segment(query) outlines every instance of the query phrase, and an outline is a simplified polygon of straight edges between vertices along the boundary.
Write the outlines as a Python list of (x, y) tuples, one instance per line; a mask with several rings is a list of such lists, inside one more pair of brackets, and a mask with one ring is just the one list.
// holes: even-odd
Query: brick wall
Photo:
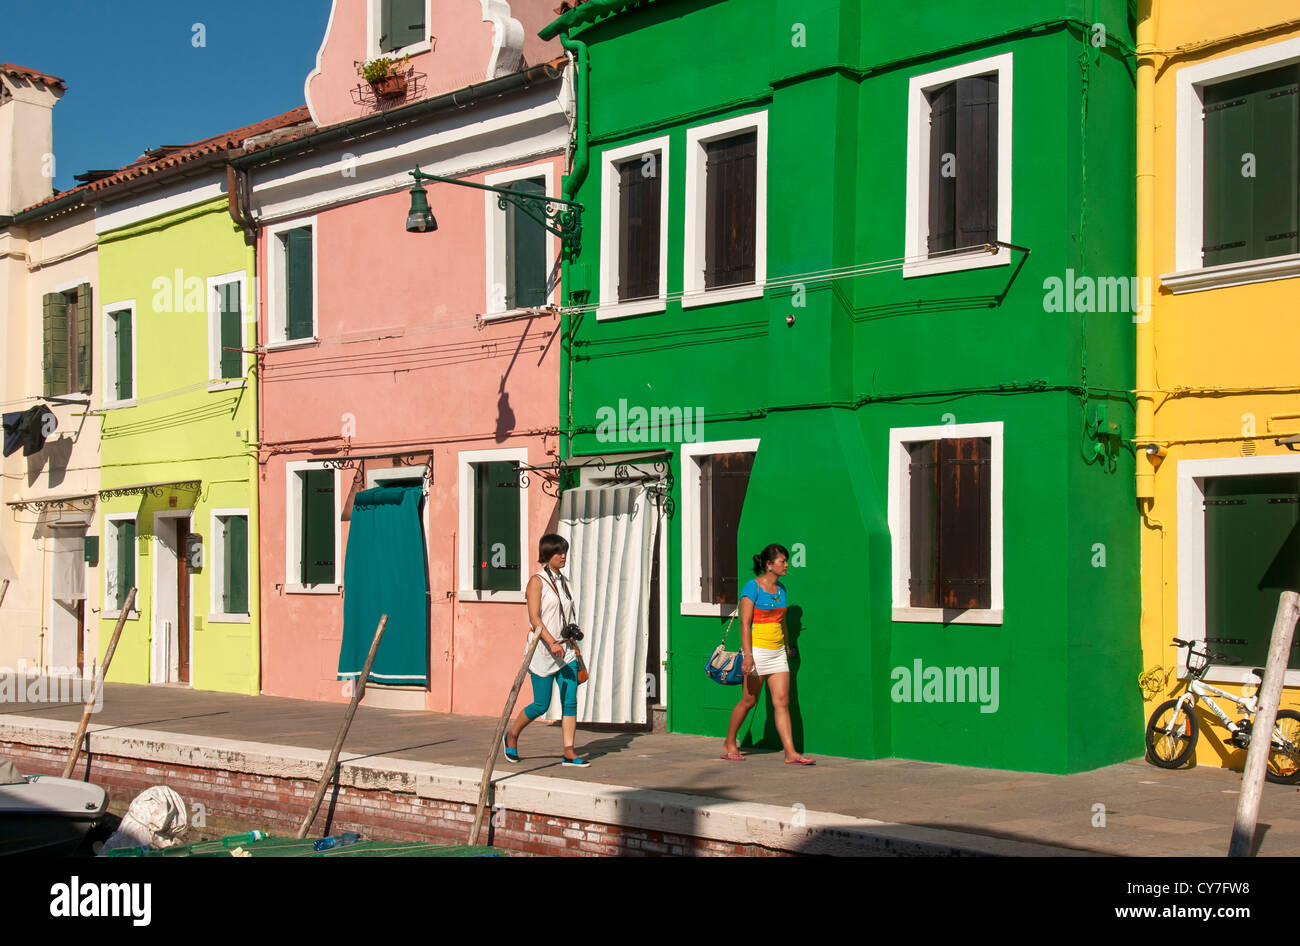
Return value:
[[(158, 765), (147, 761), (100, 754), (81, 755), (75, 776), (97, 783), (110, 794), (110, 810), (121, 816), (135, 795), (154, 785), (166, 784), (184, 799), (193, 820), (201, 812), (205, 825), (190, 832), (208, 839), (259, 828), (284, 837), (294, 835), (314, 796), (316, 782), (177, 765)], [(490, 843), (512, 854), (564, 856), (783, 856), (787, 853), (756, 845), (732, 843), (510, 810), (498, 810), (485, 815), (484, 833)], [(354, 830), (367, 839), (466, 844), (475, 813), (475, 805), (344, 786), (328, 790), (310, 833), (312, 837)], [(0, 742), (0, 756), (10, 758), (23, 774), (61, 775), (67, 750)]]

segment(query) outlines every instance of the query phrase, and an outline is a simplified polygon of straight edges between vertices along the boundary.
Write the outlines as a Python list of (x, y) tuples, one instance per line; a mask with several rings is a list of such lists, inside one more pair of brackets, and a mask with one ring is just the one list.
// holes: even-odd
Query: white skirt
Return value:
[(769, 649), (753, 647), (752, 651), (756, 674), (761, 677), (782, 672), (788, 672), (789, 668), (785, 648)]

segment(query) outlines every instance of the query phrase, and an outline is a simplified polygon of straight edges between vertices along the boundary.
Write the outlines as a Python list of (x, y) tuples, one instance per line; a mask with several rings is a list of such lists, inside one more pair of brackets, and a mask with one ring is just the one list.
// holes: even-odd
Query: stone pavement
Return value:
[[(707, 798), (759, 804), (903, 824), (1099, 854), (1225, 856), (1240, 785), (1240, 773), (1205, 767), (1166, 772), (1138, 759), (1086, 773), (1065, 776), (971, 768), (896, 759), (866, 761), (819, 756), (816, 767), (785, 766), (780, 752), (752, 750), (743, 764), (719, 760), (721, 740), (680, 734), (615, 732), (580, 727), (577, 747), (593, 761), (587, 770), (561, 767), (559, 728), (538, 721), (525, 732), (520, 747), (523, 764), (497, 763), (498, 782), (524, 774)], [(92, 733), (127, 728), (327, 751), (332, 745), (346, 706), (281, 698), (194, 691), (184, 687), (108, 684), (102, 711), (92, 717)], [(361, 706), (345, 743), (345, 760), (391, 758), (481, 769), (495, 720)], [(1266, 856), (1300, 856), (1300, 794), (1294, 786), (1264, 784), (1257, 852)], [(0, 705), (0, 729), (8, 717), (76, 722), (81, 716), (78, 704), (8, 703)], [(1097, 805), (1104, 805), (1104, 827), (1099, 822)]]

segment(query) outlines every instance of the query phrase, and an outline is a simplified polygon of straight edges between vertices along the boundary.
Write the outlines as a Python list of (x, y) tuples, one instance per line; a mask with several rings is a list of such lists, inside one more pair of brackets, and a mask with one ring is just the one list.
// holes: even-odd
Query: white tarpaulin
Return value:
[[(649, 627), (650, 579), (659, 507), (648, 499), (643, 485), (571, 490), (562, 495), (558, 532), (571, 543), (565, 571), (575, 595), (577, 621), (585, 635), (580, 647), (590, 674), (590, 680), (578, 689), (578, 721), (605, 723), (645, 723), (647, 705), (646, 668)], [(555, 686), (546, 719), (560, 718), (559, 690)]]
[(52, 566), (52, 596), (59, 600), (69, 602), (86, 599), (85, 586), (84, 539), (81, 533), (67, 536), (55, 533), (49, 541), (53, 557)]

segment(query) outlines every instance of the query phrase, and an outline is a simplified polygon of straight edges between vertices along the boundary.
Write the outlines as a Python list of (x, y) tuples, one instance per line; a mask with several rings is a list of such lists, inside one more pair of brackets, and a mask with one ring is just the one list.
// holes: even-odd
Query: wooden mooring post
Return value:
[(99, 679), (106, 676), (126, 620), (136, 598), (137, 588), (132, 587), (129, 591), (120, 613), (101, 669), (92, 679), (90, 696), (86, 702), (82, 718), (75, 736), (62, 774), (62, 778), (71, 778), (81, 747), (94, 705), (99, 695)]
[(1257, 695), (1257, 705), (1228, 854), (1232, 857), (1251, 856), (1267, 760), (1271, 749), (1272, 736), (1297, 619), (1300, 615), (1300, 594), (1285, 590), (1280, 596), (1263, 682)]
[(324, 794), (337, 766), (338, 757), (364, 691), (383, 634), (388, 620), (388, 614), (382, 614), (372, 644), (356, 684), (351, 701), (328, 760), (326, 764), (309, 809), (296, 834), (297, 839), (305, 838), (322, 802)]

